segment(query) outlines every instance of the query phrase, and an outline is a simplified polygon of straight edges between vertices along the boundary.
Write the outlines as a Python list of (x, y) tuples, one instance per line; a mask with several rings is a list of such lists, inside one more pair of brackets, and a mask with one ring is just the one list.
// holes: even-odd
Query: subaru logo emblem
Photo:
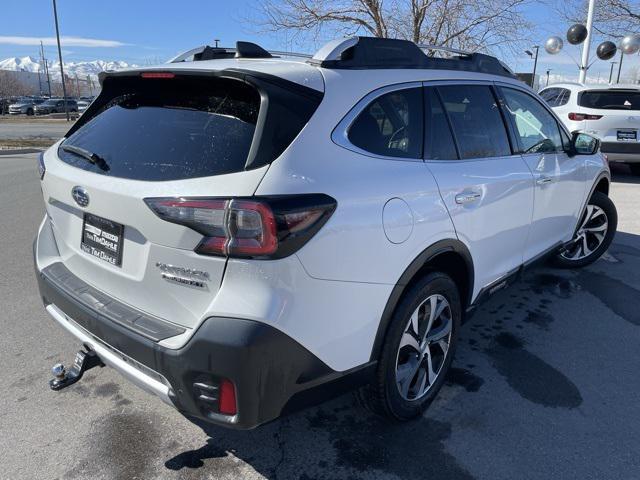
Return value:
[(81, 207), (86, 207), (89, 203), (89, 196), (85, 188), (79, 186), (75, 186), (72, 190), (72, 196), (76, 203)]

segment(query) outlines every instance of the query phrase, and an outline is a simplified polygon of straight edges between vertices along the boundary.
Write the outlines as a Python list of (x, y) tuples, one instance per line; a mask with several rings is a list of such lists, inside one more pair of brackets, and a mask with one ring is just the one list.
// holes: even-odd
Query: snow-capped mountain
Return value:
[[(71, 62), (65, 62), (63, 66), (66, 75), (70, 77), (77, 77), (86, 79), (87, 76), (96, 77), (101, 71), (108, 70), (119, 70), (131, 67), (137, 67), (137, 65), (128, 63), (123, 61), (116, 61), (94, 60), (95, 61)], [(29, 56), (21, 58), (17, 57), (0, 60), (0, 70), (38, 72), (41, 67), (39, 60)], [(59, 79), (60, 75), (59, 62), (49, 62), (49, 72), (53, 79)]]

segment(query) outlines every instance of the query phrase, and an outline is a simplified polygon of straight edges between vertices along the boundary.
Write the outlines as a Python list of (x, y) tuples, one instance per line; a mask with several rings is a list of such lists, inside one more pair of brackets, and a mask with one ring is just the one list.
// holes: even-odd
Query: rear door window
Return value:
[(429, 87), (425, 89), (425, 159), (440, 160), (458, 159), (457, 151), (448, 120), (440, 99), (435, 88)]
[(461, 159), (508, 156), (512, 154), (504, 122), (496, 99), (489, 86), (481, 85), (454, 85), (437, 87), (439, 93), (452, 126)]
[(349, 129), (348, 136), (350, 142), (365, 151), (382, 156), (412, 158), (416, 159), (422, 157), (423, 130), (423, 110), (422, 87), (392, 91), (375, 99), (360, 113)]
[(640, 110), (640, 91), (636, 90), (620, 90), (616, 91), (606, 90), (588, 90), (582, 92), (578, 98), (578, 104), (583, 107), (596, 109), (625, 110)]
[[(63, 142), (59, 150), (59, 157), (68, 164), (104, 175), (137, 180), (160, 181), (184, 179), (226, 174), (244, 170), (254, 134), (260, 106), (260, 96), (255, 88), (236, 80), (207, 77), (206, 79), (168, 80), (150, 80), (141, 88), (124, 91), (109, 102), (101, 111)], [(64, 150), (65, 146), (77, 147), (100, 157), (103, 161), (93, 163), (74, 152)]]

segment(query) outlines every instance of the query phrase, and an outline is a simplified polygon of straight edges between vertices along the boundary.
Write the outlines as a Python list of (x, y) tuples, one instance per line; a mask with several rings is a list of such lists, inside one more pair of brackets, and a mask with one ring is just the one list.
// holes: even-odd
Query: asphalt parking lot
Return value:
[(4, 140), (27, 139), (41, 138), (44, 139), (57, 139), (63, 136), (71, 127), (74, 122), (68, 122), (63, 119), (38, 118), (22, 116), (11, 116), (5, 115), (0, 117), (0, 143)]
[(31, 258), (31, 243), (44, 210), (36, 173), (36, 155), (0, 156), (0, 253), (1, 357), (0, 478), (15, 479), (172, 479), (421, 479), (634, 479), (640, 477), (640, 353), (640, 177), (632, 177), (622, 168), (616, 169), (611, 193), (620, 213), (619, 232), (607, 256), (582, 271), (561, 271), (546, 267), (531, 271), (523, 280), (492, 298), (462, 329), (461, 340), (448, 383), (422, 420), (403, 425), (391, 425), (359, 409), (350, 394), (246, 433), (213, 428), (199, 429), (159, 401), (129, 384), (111, 369), (91, 370), (79, 384), (56, 394), (47, 387), (51, 365), (60, 360), (70, 363), (79, 346), (46, 316), (37, 294)]

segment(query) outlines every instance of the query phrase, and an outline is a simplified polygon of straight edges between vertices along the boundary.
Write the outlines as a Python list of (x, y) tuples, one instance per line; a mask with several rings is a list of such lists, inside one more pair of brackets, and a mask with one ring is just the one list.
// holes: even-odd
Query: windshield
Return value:
[(617, 91), (607, 90), (592, 90), (583, 92), (579, 95), (578, 104), (587, 108), (600, 109), (623, 110), (640, 110), (640, 91), (636, 90), (621, 90)]
[(260, 96), (255, 88), (236, 80), (206, 78), (206, 80), (151, 80), (141, 88), (120, 95), (111, 100), (102, 110), (68, 138), (62, 145), (78, 147), (101, 157), (110, 166), (107, 171), (71, 152), (59, 149), (59, 157), (68, 164), (103, 175), (139, 180), (160, 181), (193, 178), (237, 172), (244, 170), (256, 125), (260, 103)]

